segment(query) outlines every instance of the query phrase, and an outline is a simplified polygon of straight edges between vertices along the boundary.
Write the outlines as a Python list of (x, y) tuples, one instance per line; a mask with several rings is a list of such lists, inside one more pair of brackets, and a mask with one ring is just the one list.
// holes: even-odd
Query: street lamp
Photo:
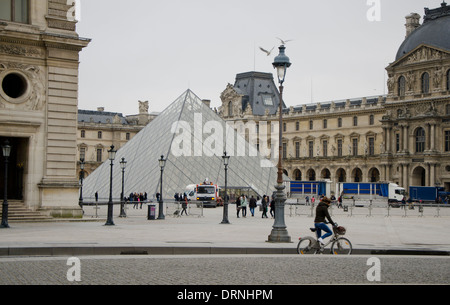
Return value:
[(222, 224), (230, 224), (228, 217), (228, 204), (227, 185), (227, 174), (230, 157), (231, 156), (228, 156), (226, 151), (225, 150), (223, 157), (222, 155), (224, 165), (225, 167), (225, 187), (224, 200), (223, 215), (223, 219), (221, 223)]
[(277, 71), (278, 80), (280, 85), (279, 88), (280, 94), (279, 117), (279, 154), (277, 184), (275, 187), (277, 191), (275, 193), (275, 220), (272, 231), (268, 238), (269, 243), (270, 242), (286, 243), (291, 242), (291, 238), (288, 234), (286, 227), (284, 214), (285, 202), (287, 198), (284, 191), (285, 187), (283, 183), (282, 158), (282, 144), (283, 120), (282, 116), (283, 94), (283, 82), (284, 84), (287, 68), (291, 67), (290, 59), (285, 54), (286, 46), (282, 45), (279, 48), (279, 54), (275, 59), (273, 66)]
[(110, 169), (110, 191), (108, 205), (108, 210), (106, 226), (113, 226), (115, 225), (113, 221), (113, 200), (112, 196), (113, 182), (113, 167), (116, 154), (117, 150), (116, 152), (114, 145), (111, 145), (110, 150), (108, 150), (108, 155), (110, 162), (111, 160)]
[(122, 183), (121, 202), (121, 209), (119, 217), (123, 218), (127, 217), (124, 207), (125, 203), (124, 194), (124, 176), (127, 163), (127, 161), (125, 161), (125, 158), (122, 158), (120, 164), (120, 166), (122, 170)]
[(163, 155), (162, 154), (161, 159), (157, 160), (159, 161), (159, 165), (161, 169), (160, 184), (159, 206), (159, 210), (158, 219), (160, 220), (164, 220), (165, 218), (163, 211), (163, 174), (164, 168), (166, 164), (166, 158), (165, 160)]
[(2, 219), (1, 223), (0, 228), (9, 228), (8, 219), (8, 210), (7, 191), (8, 171), (8, 159), (10, 156), (11, 151), (11, 147), (8, 140), (7, 139), (2, 147), (3, 155), (5, 159), (5, 169), (4, 190), (4, 200), (2, 206)]
[(83, 208), (83, 186), (84, 174), (85, 164), (85, 160), (84, 158), (80, 158), (80, 167), (81, 171), (80, 176), (80, 185), (81, 183), (80, 190), (79, 204), (81, 208), (82, 210)]

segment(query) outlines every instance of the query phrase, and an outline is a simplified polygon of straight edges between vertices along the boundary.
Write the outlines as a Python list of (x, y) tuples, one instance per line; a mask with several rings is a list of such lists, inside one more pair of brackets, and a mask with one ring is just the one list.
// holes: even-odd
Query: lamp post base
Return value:
[(286, 196), (284, 192), (285, 186), (282, 184), (278, 184), (274, 187), (278, 190), (275, 193), (275, 222), (272, 229), (271, 233), (268, 237), (267, 242), (278, 243), (291, 243), (291, 238), (288, 233), (287, 228), (285, 224), (285, 215), (284, 215)]

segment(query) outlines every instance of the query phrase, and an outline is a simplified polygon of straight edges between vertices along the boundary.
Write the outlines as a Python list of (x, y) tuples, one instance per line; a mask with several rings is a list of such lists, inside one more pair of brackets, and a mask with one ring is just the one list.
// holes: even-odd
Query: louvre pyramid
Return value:
[[(113, 181), (113, 197), (115, 201), (120, 198), (122, 178), (122, 173), (119, 163), (123, 157), (127, 162), (124, 181), (125, 188), (124, 192), (126, 197), (132, 192), (147, 192), (150, 199), (159, 191), (160, 175), (159, 159), (163, 154), (167, 160), (163, 177), (163, 198), (171, 199), (176, 192), (184, 192), (187, 185), (202, 183), (206, 178), (222, 187), (225, 183), (225, 172), (222, 157), (224, 147), (233, 149), (238, 141), (246, 141), (239, 134), (227, 125), (225, 121), (207, 106), (191, 90), (187, 90), (165, 110), (118, 151), (114, 162)], [(270, 167), (261, 167), (263, 158), (257, 154), (251, 153), (240, 154), (227, 151), (231, 157), (229, 162), (227, 183), (228, 187), (241, 188), (252, 188), (258, 195), (272, 194), (277, 179), (277, 168), (270, 163)], [(109, 159), (84, 180), (83, 193), (85, 198), (90, 200), (98, 190), (99, 198), (109, 198), (110, 168)], [(217, 143), (211, 145), (211, 136), (214, 132), (207, 133), (198, 131), (195, 127), (202, 127), (207, 122), (211, 122), (224, 131), (224, 136), (217, 137)], [(183, 130), (183, 136), (193, 140), (180, 144), (182, 126), (187, 128)], [(180, 153), (180, 148), (189, 148), (189, 144), (191, 149), (184, 154)], [(232, 136), (226, 134), (225, 130), (229, 131)], [(203, 148), (197, 143), (203, 143)]]

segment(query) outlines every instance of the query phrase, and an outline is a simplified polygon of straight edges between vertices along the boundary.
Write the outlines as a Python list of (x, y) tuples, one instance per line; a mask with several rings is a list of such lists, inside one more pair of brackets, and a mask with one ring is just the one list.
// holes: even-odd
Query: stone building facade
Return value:
[(80, 160), (83, 159), (85, 163), (85, 168), (83, 174), (85, 179), (88, 176), (104, 162), (108, 159), (108, 151), (113, 144), (117, 150), (121, 148), (155, 118), (160, 114), (154, 112), (148, 113), (149, 105), (148, 101), (143, 102), (139, 101), (139, 113), (135, 115), (124, 116), (122, 113), (109, 112), (105, 111), (104, 107), (98, 107), (96, 111), (86, 110), (78, 110), (78, 130), (77, 143), (78, 151), (77, 155), (78, 165), (77, 169), (79, 174), (81, 174), (80, 164)]
[[(283, 164), (285, 174), (292, 180), (309, 181), (331, 180), (332, 191), (336, 190), (336, 182), (367, 182), (392, 181), (406, 188), (410, 186), (444, 186), (450, 190), (450, 9), (444, 2), (439, 9), (425, 9), (424, 23), (420, 24), (420, 14), (411, 14), (406, 17), (406, 38), (399, 50), (395, 60), (386, 69), (389, 76), (388, 85), (388, 95), (312, 104), (283, 108)], [(278, 114), (275, 109), (279, 103), (279, 92), (274, 88), (273, 75), (252, 72), (237, 75), (235, 85), (229, 84), (221, 96), (222, 105), (219, 109), (221, 116), (231, 123), (242, 122), (247, 127), (254, 121), (255, 128), (247, 128), (247, 138), (260, 133), (259, 126), (268, 126), (270, 133), (278, 124)], [(273, 105), (265, 102), (264, 97), (273, 96)], [(242, 84), (256, 84), (257, 90), (249, 89)], [(256, 145), (262, 144), (257, 136)], [(269, 147), (279, 144), (268, 142)]]
[[(58, 0), (1, 0), (0, 5), (0, 140), (2, 145), (7, 139), (12, 147), (12, 153), (9, 164), (8, 194), (11, 199), (21, 200), (28, 208), (57, 217), (81, 217), (82, 212), (78, 204), (79, 185), (76, 172), (77, 160), (77, 124), (79, 53), (89, 44), (90, 40), (79, 37), (76, 31), (76, 21), (73, 17), (74, 7), (72, 1)], [(0, 172), (4, 171), (3, 162), (0, 162)], [(3, 186), (3, 174), (0, 182)]]

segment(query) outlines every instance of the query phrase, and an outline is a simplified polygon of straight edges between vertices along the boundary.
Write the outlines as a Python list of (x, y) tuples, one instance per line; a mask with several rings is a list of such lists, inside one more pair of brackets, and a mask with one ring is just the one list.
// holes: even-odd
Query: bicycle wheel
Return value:
[(317, 249), (314, 247), (316, 243), (315, 239), (314, 239), (310, 237), (300, 238), (298, 245), (297, 246), (297, 253), (302, 255), (305, 254), (313, 254), (315, 253)]
[(335, 255), (350, 255), (352, 252), (352, 245), (350, 241), (346, 238), (341, 237), (332, 243), (331, 249), (331, 253)]

